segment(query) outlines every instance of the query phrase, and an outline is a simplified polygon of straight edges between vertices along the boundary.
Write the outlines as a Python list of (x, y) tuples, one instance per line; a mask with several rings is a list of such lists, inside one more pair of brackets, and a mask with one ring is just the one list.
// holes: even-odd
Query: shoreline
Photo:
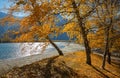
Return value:
[[(72, 40), (51, 40), (54, 42), (73, 42), (74, 43), (76, 41)], [(1, 43), (35, 43), (34, 41), (30, 41), (26, 42), (27, 41), (23, 42), (25, 41), (21, 42), (16, 42), (12, 41), (14, 42), (0, 42)], [(36, 41), (36, 43), (40, 42), (50, 42), (48, 41), (40, 40), (42, 41)]]
[[(11, 59), (0, 60), (0, 75), (1, 75), (8, 72), (9, 71), (13, 68), (16, 67), (20, 67), (24, 65), (30, 64), (37, 61), (47, 58), (58, 55), (57, 51), (55, 50), (53, 51), (47, 52), (40, 54), (33, 55), (19, 58)], [(75, 43), (71, 44), (73, 43), (69, 44), (70, 45), (63, 47), (65, 48), (60, 49), (62, 50), (64, 54), (71, 53), (75, 52), (76, 51), (84, 50), (84, 47), (78, 44), (73, 44)]]
[[(42, 49), (41, 51), (42, 46), (41, 45), (45, 42), (38, 42), (30, 43), (32, 42), (26, 43), (28, 42), (24, 43), (4, 43), (0, 44), (0, 52), (1, 56), (0, 54), (0, 60), (13, 59), (14, 59), (22, 57), (28, 56), (36, 54), (41, 54), (42, 52), (41, 53)], [(76, 44), (72, 42), (71, 43), (65, 42), (55, 42), (55, 43), (60, 49), (63, 48), (69, 44)], [(54, 46), (53, 48), (51, 44), (49, 44), (46, 48), (45, 52), (49, 50), (51, 51), (51, 49), (54, 49), (55, 51)]]

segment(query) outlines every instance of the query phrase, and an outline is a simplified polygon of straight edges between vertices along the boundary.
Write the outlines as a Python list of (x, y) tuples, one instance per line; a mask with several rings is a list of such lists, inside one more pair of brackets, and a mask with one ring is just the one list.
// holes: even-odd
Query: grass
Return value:
[(85, 52), (75, 52), (73, 53), (67, 54), (64, 56), (57, 56), (49, 58), (33, 63), (29, 65), (25, 65), (25, 66), (19, 68), (15, 68), (6, 74), (1, 77), (4, 78), (120, 78), (120, 65), (113, 64), (113, 62), (110, 66), (107, 62), (106, 65), (105, 70), (101, 69), (102, 59), (103, 58), (99, 56), (94, 54), (91, 54), (92, 60), (92, 66), (87, 65), (85, 62), (86, 60), (85, 61), (86, 55), (85, 57)]

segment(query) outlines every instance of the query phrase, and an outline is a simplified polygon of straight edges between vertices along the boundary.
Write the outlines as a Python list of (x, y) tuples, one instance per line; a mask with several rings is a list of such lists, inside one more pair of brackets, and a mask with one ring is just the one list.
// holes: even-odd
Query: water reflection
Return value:
[[(47, 44), (48, 46), (46, 48), (45, 52), (47, 53), (47, 52), (51, 50), (51, 51), (55, 50), (54, 47), (50, 46), (52, 45), (48, 43), (42, 43), (44, 42), (39, 43), (35, 42), (37, 43), (0, 43), (0, 59), (3, 59), (16, 58), (28, 56), (36, 54), (41, 54), (42, 53), (42, 49), (40, 48), (44, 48)], [(64, 48), (64, 47), (66, 43), (67, 42), (54, 42), (59, 46), (57, 47), (63, 48)]]

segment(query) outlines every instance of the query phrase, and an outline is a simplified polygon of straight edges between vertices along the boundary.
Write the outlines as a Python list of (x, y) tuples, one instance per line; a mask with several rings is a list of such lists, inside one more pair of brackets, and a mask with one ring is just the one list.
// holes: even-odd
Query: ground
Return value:
[(92, 60), (92, 66), (86, 64), (85, 59), (86, 55), (85, 57), (85, 52), (73, 52), (75, 53), (71, 53), (64, 55), (66, 56), (55, 56), (50, 58), (44, 59), (40, 61), (35, 62), (31, 64), (20, 67), (16, 67), (6, 74), (1, 77), (2, 78), (120, 78), (120, 65), (118, 64), (114, 64), (113, 62), (110, 66), (107, 62), (105, 68), (105, 70), (104, 71), (101, 67), (102, 61), (102, 57), (95, 54), (91, 54)]

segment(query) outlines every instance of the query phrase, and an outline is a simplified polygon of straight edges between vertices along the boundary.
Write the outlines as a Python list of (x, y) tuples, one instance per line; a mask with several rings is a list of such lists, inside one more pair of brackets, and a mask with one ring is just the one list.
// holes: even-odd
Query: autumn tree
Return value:
[[(55, 26), (55, 21), (54, 23), (55, 18), (55, 14), (59, 14), (64, 18), (68, 20), (68, 21), (64, 26), (64, 30), (62, 26), (63, 32), (67, 32), (70, 37), (76, 37), (77, 42), (82, 36), (83, 44), (85, 45), (86, 57), (86, 63), (90, 65), (91, 65), (91, 58), (90, 53), (91, 55), (91, 49), (89, 43), (89, 41), (87, 35), (89, 31), (89, 26), (91, 25), (87, 25), (86, 22), (88, 21), (87, 19), (93, 14), (95, 9), (97, 5), (94, 3), (97, 1), (93, 0), (43, 0), (45, 1), (37, 0), (21, 0), (15, 4), (18, 4), (12, 8), (14, 8), (21, 9), (19, 8), (23, 7), (24, 10), (30, 12), (29, 16), (25, 17), (21, 22), (21, 29), (20, 31), (24, 34), (16, 39), (16, 40), (25, 39), (23, 40), (29, 39), (31, 42), (32, 38), (34, 41), (34, 37), (38, 39), (48, 39), (51, 43), (54, 47), (55, 46), (50, 39), (48, 35), (48, 34), (55, 33), (61, 33), (61, 29)], [(69, 33), (69, 29), (73, 29), (73, 31), (70, 31)], [(18, 6), (22, 6), (21, 7), (18, 8)], [(60, 54), (62, 55), (62, 53), (59, 53)], [(57, 51), (59, 52), (59, 50)]]
[(104, 70), (106, 57), (108, 54), (108, 63), (110, 64), (111, 63), (110, 59), (111, 61), (110, 56), (110, 47), (112, 42), (111, 42), (110, 38), (112, 35), (112, 31), (117, 29), (115, 29), (115, 27), (117, 22), (116, 19), (117, 15), (118, 17), (119, 9), (119, 0), (106, 0), (102, 1), (98, 1), (99, 4), (102, 4), (98, 6), (100, 7), (97, 7), (96, 11), (98, 18), (99, 24), (101, 25), (101, 29), (102, 27), (104, 31), (104, 42), (105, 46), (103, 60), (102, 67)]
[(92, 26), (91, 24), (90, 26), (90, 21), (89, 23), (91, 15), (93, 14), (95, 9), (97, 6), (96, 1), (94, 0), (66, 0), (69, 2), (64, 3), (67, 5), (65, 6), (69, 8), (68, 9), (64, 11), (68, 12), (68, 14), (69, 18), (70, 16), (69, 21), (65, 26), (64, 30), (63, 31), (68, 33), (69, 36), (73, 38), (75, 37), (77, 42), (82, 43), (79, 41), (82, 41), (85, 47), (86, 55), (86, 63), (90, 65), (91, 65), (91, 55), (90, 57), (91, 53), (91, 49), (89, 43), (88, 36), (87, 36), (90, 31), (88, 30), (93, 27)]
[[(10, 8), (9, 11), (10, 14), (8, 15), (12, 15), (12, 14), (21, 12), (21, 11), (26, 13), (28, 15), (26, 16), (21, 19), (19, 19), (20, 25), (20, 30), (17, 32), (14, 33), (17, 35), (15, 40), (12, 41), (15, 42), (21, 42), (26, 41), (24, 42), (39, 41), (48, 41), (54, 46), (57, 51), (58, 51), (59, 55), (63, 55), (62, 51), (59, 48), (50, 38), (49, 36), (50, 34), (54, 35), (52, 34), (57, 34), (59, 30), (59, 27), (57, 27), (54, 21), (55, 17), (56, 18), (54, 14), (53, 13), (54, 9), (57, 8), (56, 4), (52, 3), (55, 1), (53, 0), (54, 1), (43, 0), (45, 1), (39, 0), (21, 0), (15, 1), (17, 0), (10, 0), (12, 1), (16, 4)], [(4, 18), (5, 22), (6, 20), (11, 22), (11, 20), (7, 20), (9, 19)], [(58, 2), (57, 4), (59, 4)], [(15, 21), (14, 22), (15, 24)]]

